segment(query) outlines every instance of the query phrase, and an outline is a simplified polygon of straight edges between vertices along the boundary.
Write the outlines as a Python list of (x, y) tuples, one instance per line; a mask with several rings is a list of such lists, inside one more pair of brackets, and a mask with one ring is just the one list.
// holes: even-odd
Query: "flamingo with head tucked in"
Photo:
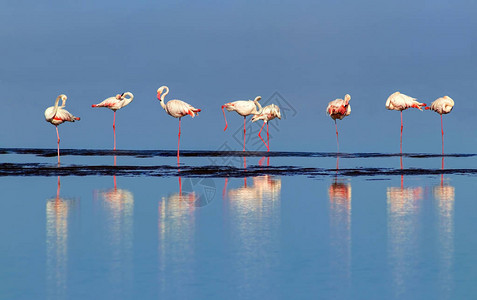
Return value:
[(133, 100), (134, 96), (131, 92), (124, 92), (126, 93), (118, 94), (114, 97), (110, 97), (97, 104), (93, 104), (92, 107), (105, 107), (110, 109), (114, 112), (113, 123), (114, 146), (114, 150), (116, 150), (116, 145), (115, 124), (115, 117), (116, 111), (126, 106)]
[(169, 93), (169, 88), (166, 86), (161, 86), (157, 91), (157, 97), (163, 109), (171, 116), (179, 119), (178, 147), (177, 154), (177, 158), (179, 163), (179, 149), (181, 130), (181, 118), (187, 115), (189, 115), (193, 118), (202, 110), (195, 108), (189, 104), (181, 100), (170, 100), (165, 105), (164, 100), (165, 96)]
[(401, 127), (400, 150), (402, 154), (402, 134), (403, 126), (402, 115), (402, 111), (409, 108), (416, 108), (422, 111), (422, 106), (424, 108), (427, 104), (418, 102), (415, 98), (402, 94), (400, 92), (396, 92), (389, 96), (386, 102), (386, 108), (389, 110), (396, 110), (401, 112)]
[[(73, 122), (81, 120), (73, 115), (64, 108), (67, 100), (67, 95), (61, 94), (56, 98), (55, 105), (47, 108), (44, 113), (46, 121), (51, 123), (51, 124), (55, 125), (57, 134), (57, 143), (58, 147), (57, 151), (58, 157), (58, 164), (60, 164), (60, 150), (59, 146), (60, 140), (59, 134), (57, 126), (65, 122)], [(58, 105), (60, 98), (62, 101), (62, 105), (60, 108)]]
[[(267, 148), (268, 153), (269, 151), (269, 127), (268, 122), (276, 118), (281, 119), (281, 117), (280, 110), (278, 106), (274, 104), (270, 104), (270, 105), (264, 107), (259, 114), (255, 114), (250, 121), (254, 122), (259, 120), (263, 120), (263, 124), (258, 134), (259, 138), (260, 138)], [(261, 136), (261, 132), (266, 122), (267, 126), (267, 143), (265, 143), (265, 142)]]
[[(261, 98), (261, 96), (257, 96), (254, 100), (240, 100), (232, 102), (225, 103), (221, 108), (222, 108), (226, 125), (224, 131), (226, 130), (228, 126), (225, 114), (224, 107), (228, 111), (236, 111), (239, 115), (244, 117), (244, 136), (243, 151), (245, 151), (246, 126), (246, 117), (253, 114), (254, 115), (258, 114), (262, 111), (262, 107), (258, 102)], [(257, 111), (257, 105), (259, 109)]]
[(444, 96), (435, 100), (429, 107), (426, 107), (426, 110), (432, 110), (440, 114), (441, 118), (441, 122), (442, 144), (442, 154), (444, 154), (444, 139), (443, 122), (442, 115), (450, 113), (453, 109), (454, 103), (453, 99), (448, 96)]
[(351, 111), (351, 106), (350, 108), (349, 102), (351, 98), (349, 94), (346, 94), (343, 101), (343, 99), (336, 99), (330, 102), (329, 103), (326, 109), (326, 113), (333, 119), (335, 123), (337, 142), (337, 149), (339, 153), (339, 151), (338, 131), (336, 119), (340, 119), (341, 120), (345, 117), (350, 115)]

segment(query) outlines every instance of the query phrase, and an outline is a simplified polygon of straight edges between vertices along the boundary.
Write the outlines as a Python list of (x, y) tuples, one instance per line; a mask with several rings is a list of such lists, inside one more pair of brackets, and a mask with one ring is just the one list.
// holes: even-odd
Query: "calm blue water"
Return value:
[(56, 167), (55, 150), (2, 149), (0, 169), (0, 299), (146, 299), (155, 298), (178, 299), (302, 299), (469, 299), (476, 295), (477, 229), (476, 172), (474, 155), (451, 155), (446, 157), (443, 170), (441, 156), (422, 154), (408, 154), (403, 157), (403, 169), (400, 168), (400, 156), (385, 154), (343, 154), (336, 172), (336, 154), (271, 153), (268, 163), (261, 153), (247, 157), (245, 169), (239, 153), (184, 153), (178, 169), (173, 150), (162, 155), (126, 152), (116, 157), (116, 168), (112, 154), (91, 150), (64, 151), (61, 168)]

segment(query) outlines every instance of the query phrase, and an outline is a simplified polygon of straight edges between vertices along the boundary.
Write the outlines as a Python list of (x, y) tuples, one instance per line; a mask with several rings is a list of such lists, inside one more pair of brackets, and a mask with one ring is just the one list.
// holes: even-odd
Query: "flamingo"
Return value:
[(161, 86), (157, 91), (157, 97), (163, 109), (171, 116), (179, 119), (178, 147), (177, 154), (177, 158), (179, 163), (179, 149), (181, 130), (181, 118), (189, 114), (193, 119), (202, 109), (198, 109), (183, 101), (179, 100), (169, 100), (165, 105), (164, 100), (165, 96), (169, 93), (169, 88), (166, 86)]
[[(226, 103), (220, 108), (222, 108), (226, 125), (224, 131), (227, 129), (228, 125), (225, 114), (224, 107), (228, 111), (236, 111), (239, 115), (244, 117), (244, 136), (243, 151), (245, 151), (246, 126), (245, 122), (248, 115), (254, 115), (258, 114), (262, 111), (262, 107), (258, 102), (261, 98), (261, 96), (257, 96), (254, 100), (242, 100)], [(258, 106), (259, 110), (255, 107)]]
[(396, 92), (391, 95), (388, 98), (386, 102), (386, 108), (389, 110), (396, 110), (401, 112), (401, 127), (400, 150), (401, 154), (402, 152), (402, 134), (403, 126), (402, 115), (402, 111), (408, 108), (416, 108), (422, 111), (422, 107), (428, 106), (424, 103), (421, 103), (415, 100), (417, 99), (403, 94), (399, 93), (401, 92)]
[[(274, 104), (270, 104), (262, 109), (260, 114), (255, 114), (250, 121), (254, 122), (259, 120), (263, 120), (263, 124), (258, 134), (259, 137), (266, 146), (267, 148), (268, 153), (269, 151), (269, 127), (268, 122), (278, 117), (280, 120), (281, 118), (280, 110), (278, 106)], [(266, 122), (267, 126), (267, 143), (264, 141), (260, 134)]]
[(351, 114), (351, 108), (349, 102), (351, 98), (349, 94), (346, 94), (343, 101), (343, 99), (336, 99), (328, 103), (328, 105), (326, 109), (327, 114), (333, 119), (335, 123), (337, 142), (337, 149), (339, 153), (339, 151), (338, 131), (336, 119), (340, 119), (341, 120), (345, 117)]
[[(116, 111), (127, 105), (133, 100), (134, 96), (131, 92), (124, 92), (126, 93), (118, 94), (114, 97), (110, 97), (97, 104), (93, 104), (92, 107), (105, 107), (111, 109), (114, 113), (113, 124), (114, 146), (114, 150), (116, 150), (116, 145), (115, 124), (115, 117)], [(130, 96), (127, 99), (126, 96)]]
[(427, 110), (432, 110), (440, 114), (441, 118), (441, 122), (442, 144), (442, 154), (444, 154), (444, 137), (443, 124), (442, 115), (450, 113), (453, 109), (454, 103), (453, 99), (448, 96), (444, 96), (435, 100), (430, 106), (425, 108)]
[[(59, 134), (57, 126), (67, 121), (72, 122), (78, 121), (81, 119), (73, 115), (64, 108), (67, 100), (67, 95), (61, 94), (56, 98), (55, 105), (47, 108), (44, 113), (46, 121), (51, 123), (51, 124), (55, 125), (57, 134), (57, 140), (58, 148), (57, 152), (58, 156), (58, 166), (60, 163), (60, 150), (59, 146), (60, 140)], [(58, 105), (60, 98), (62, 101), (62, 105), (60, 108)]]

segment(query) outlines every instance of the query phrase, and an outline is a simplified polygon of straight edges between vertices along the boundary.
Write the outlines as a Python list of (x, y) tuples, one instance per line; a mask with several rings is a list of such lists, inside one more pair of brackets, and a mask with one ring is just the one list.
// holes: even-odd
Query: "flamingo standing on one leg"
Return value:
[[(268, 122), (273, 119), (277, 118), (277, 116), (280, 120), (281, 118), (280, 110), (278, 106), (274, 104), (270, 104), (262, 109), (260, 114), (256, 114), (252, 117), (251, 121), (254, 122), (258, 120), (262, 120), (264, 121), (262, 126), (258, 134), (259, 137), (266, 146), (267, 148), (268, 153), (269, 151), (269, 127)], [(266, 144), (260, 134), (266, 122), (267, 126), (267, 142)]]
[(444, 96), (435, 100), (430, 106), (431, 107), (426, 107), (426, 110), (432, 110), (440, 114), (441, 118), (441, 122), (442, 144), (442, 154), (444, 154), (444, 137), (443, 124), (442, 115), (445, 114), (449, 113), (453, 110), (454, 103), (453, 99), (448, 96)]
[[(59, 134), (57, 126), (67, 121), (72, 122), (79, 121), (80, 118), (74, 116), (64, 108), (67, 100), (67, 95), (61, 94), (56, 98), (55, 105), (47, 108), (44, 113), (46, 121), (51, 123), (51, 124), (55, 125), (57, 134), (57, 138), (58, 150), (57, 149), (58, 157), (58, 164), (60, 164), (60, 150), (59, 146), (60, 140)], [(62, 105), (60, 108), (58, 105), (60, 98), (62, 101)]]
[[(228, 111), (236, 111), (240, 115), (244, 117), (244, 136), (243, 151), (245, 151), (246, 124), (246, 117), (249, 115), (254, 114), (254, 115), (258, 114), (262, 111), (262, 107), (258, 102), (261, 98), (261, 96), (257, 96), (254, 100), (242, 100), (226, 103), (220, 108), (222, 108), (226, 125), (224, 131), (226, 130), (228, 126), (225, 114), (224, 107)], [(258, 105), (259, 110), (256, 109)]]
[[(116, 150), (116, 145), (115, 124), (115, 117), (116, 111), (127, 105), (133, 100), (134, 96), (133, 94), (129, 92), (124, 92), (126, 93), (118, 94), (114, 97), (110, 97), (97, 104), (93, 104), (92, 107), (105, 107), (110, 109), (114, 111), (113, 124), (114, 146), (114, 150)], [(130, 98), (126, 98), (127, 95)]]
[(401, 112), (401, 127), (400, 150), (401, 154), (402, 152), (402, 134), (403, 126), (402, 115), (402, 111), (408, 108), (417, 108), (422, 111), (422, 107), (424, 107), (427, 105), (425, 103), (421, 103), (415, 100), (417, 99), (403, 94), (399, 93), (401, 92), (396, 92), (389, 96), (386, 102), (386, 108), (389, 110), (396, 110)]
[(169, 93), (169, 88), (166, 86), (161, 86), (157, 91), (157, 97), (160, 102), (163, 109), (171, 116), (179, 119), (178, 147), (177, 154), (177, 158), (179, 163), (179, 149), (181, 130), (181, 118), (187, 115), (191, 115), (189, 116), (194, 117), (202, 110), (195, 108), (186, 102), (179, 100), (169, 100), (165, 105), (164, 100), (165, 96)]
[(336, 99), (330, 102), (329, 103), (326, 109), (327, 114), (333, 119), (335, 123), (337, 142), (337, 149), (339, 153), (339, 147), (338, 132), (336, 119), (340, 119), (341, 120), (346, 116), (350, 115), (351, 111), (351, 106), (350, 108), (349, 102), (351, 98), (349, 94), (346, 94), (343, 101), (343, 99)]

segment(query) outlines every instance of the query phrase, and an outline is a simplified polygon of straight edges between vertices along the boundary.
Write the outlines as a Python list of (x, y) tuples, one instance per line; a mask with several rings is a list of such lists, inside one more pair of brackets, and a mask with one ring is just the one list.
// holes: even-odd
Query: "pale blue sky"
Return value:
[[(220, 106), (225, 102), (262, 96), (265, 100), (277, 91), (297, 110), (296, 116), (279, 121), (279, 131), (271, 141), (271, 150), (310, 151), (336, 151), (334, 123), (324, 112), (329, 101), (351, 94), (352, 115), (339, 122), (341, 151), (346, 152), (397, 152), (399, 148), (399, 112), (385, 110), (384, 104), (389, 94), (399, 91), (429, 103), (441, 96), (448, 95), (457, 102), (453, 112), (444, 117), (447, 152), (474, 152), (477, 145), (475, 137), (477, 105), (473, 95), (477, 80), (476, 38), (477, 22), (473, 15), (477, 8), (476, 1), (257, 1), (225, 3), (221, 1), (141, 1), (54, 1), (44, 4), (34, 1), (3, 1), (0, 5), (0, 85), (2, 96), (0, 147), (56, 148), (56, 134), (53, 126), (44, 121), (43, 112), (61, 92), (68, 95), (67, 110), (82, 118), (81, 122), (60, 125), (61, 148), (112, 148), (112, 112), (106, 109), (92, 109), (91, 105), (117, 93), (131, 91), (136, 97), (131, 104), (117, 113), (117, 149), (176, 149), (178, 121), (165, 113), (156, 98), (156, 89), (167, 84), (171, 90), (166, 99), (182, 99), (203, 110), (196, 119), (183, 118), (181, 149), (217, 149), (227, 140), (238, 150), (242, 148), (231, 136), (244, 120), (234, 113), (227, 114), (230, 131), (223, 132), (224, 123)], [(404, 116), (404, 152), (440, 152), (440, 118), (433, 112), (405, 111)]]

